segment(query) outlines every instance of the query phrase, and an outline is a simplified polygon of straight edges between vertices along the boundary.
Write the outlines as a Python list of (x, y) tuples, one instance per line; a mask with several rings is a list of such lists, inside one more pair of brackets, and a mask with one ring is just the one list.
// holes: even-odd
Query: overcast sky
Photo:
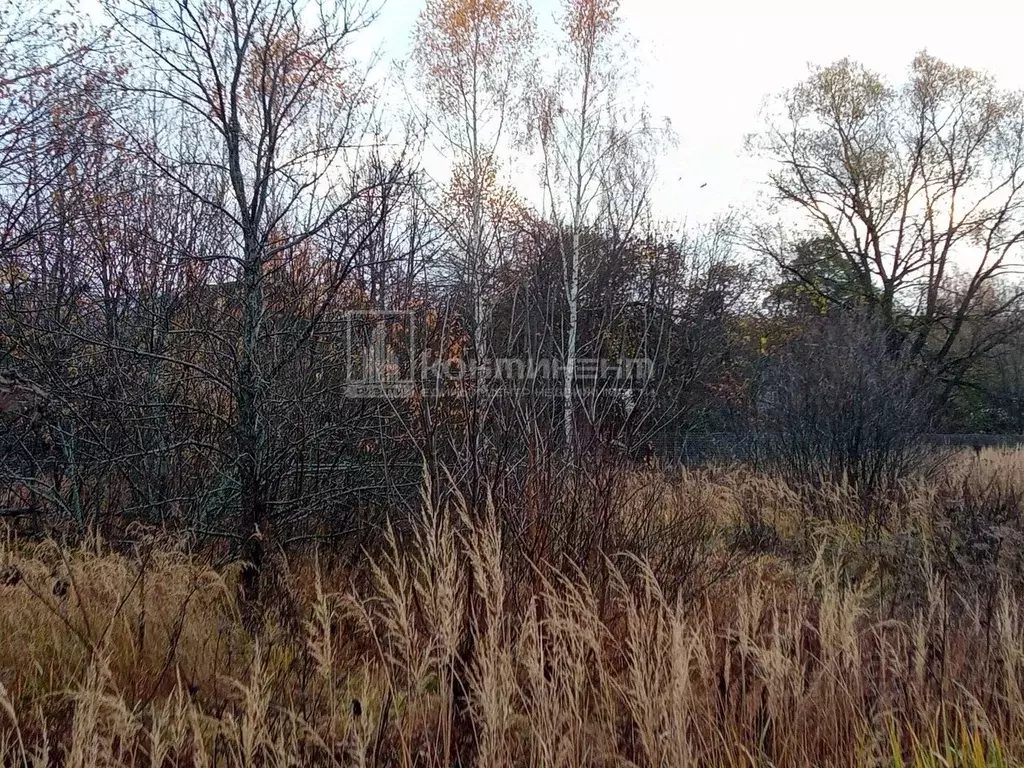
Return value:
[[(628, 31), (637, 39), (654, 115), (671, 119), (680, 146), (666, 155), (660, 166), (659, 215), (678, 220), (700, 221), (753, 198), (763, 178), (762, 170), (743, 154), (743, 137), (758, 126), (758, 113), (764, 97), (798, 83), (806, 74), (808, 63), (827, 64), (846, 55), (898, 80), (916, 52), (923, 49), (952, 63), (990, 70), (1004, 86), (1024, 88), (1024, 5), (1012, 0), (975, 0), (956, 2), (917, 0), (857, 0), (851, 3), (829, 3), (801, 0), (678, 2), (671, 0), (622, 0), (621, 7)], [(386, 56), (400, 58), (408, 53), (412, 26), (423, 5), (423, 0), (387, 0), (378, 23), (370, 33)], [(533, 6), (542, 25), (557, 13), (558, 0), (533, 0)]]

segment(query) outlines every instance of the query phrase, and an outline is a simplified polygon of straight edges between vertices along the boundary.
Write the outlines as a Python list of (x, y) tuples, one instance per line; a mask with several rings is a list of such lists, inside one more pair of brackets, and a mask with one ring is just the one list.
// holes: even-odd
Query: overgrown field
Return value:
[(130, 545), (96, 541), (75, 547), (8, 537), (0, 553), (0, 749), (4, 764), (99, 766), (135, 765), (616, 766), (1018, 766), (1024, 759), (1024, 454), (989, 451), (954, 457), (932, 478), (911, 484), (872, 506), (840, 487), (801, 493), (747, 469), (647, 470), (625, 479), (635, 491), (615, 514), (645, 516), (645, 546), (581, 563), (530, 561), (521, 540), (498, 524), (500, 509), (471, 516), (455, 497), (394, 530), (370, 551), (343, 560), (327, 549), (272, 559), (258, 606), (238, 600), (238, 565), (216, 566), (207, 554), (156, 532), (138, 532)]

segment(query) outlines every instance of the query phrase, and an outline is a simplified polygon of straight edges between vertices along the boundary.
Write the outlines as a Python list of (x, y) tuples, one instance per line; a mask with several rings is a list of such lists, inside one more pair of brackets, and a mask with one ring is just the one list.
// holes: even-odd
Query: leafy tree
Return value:
[[(1024, 96), (1001, 88), (988, 74), (946, 63), (922, 52), (912, 62), (905, 83), (893, 84), (849, 59), (814, 69), (804, 82), (780, 96), (767, 128), (751, 141), (757, 152), (777, 163), (769, 179), (782, 212), (796, 212), (807, 226), (836, 247), (825, 254), (834, 269), (811, 280), (828, 300), (842, 304), (852, 286), (884, 325), (907, 344), (913, 356), (925, 356), (939, 377), (959, 382), (972, 363), (971, 348), (958, 343), (977, 313), (985, 288), (1013, 269), (1024, 247)], [(749, 243), (783, 267), (791, 264), (792, 248), (777, 226), (756, 226)], [(972, 265), (963, 291), (952, 291), (951, 280), (957, 264)]]
[(873, 289), (860, 283), (843, 257), (840, 246), (831, 238), (820, 237), (801, 241), (795, 244), (793, 257), (782, 265), (783, 280), (770, 289), (769, 302), (796, 315), (827, 315), (834, 307), (843, 310), (854, 310), (868, 305), (874, 300)]

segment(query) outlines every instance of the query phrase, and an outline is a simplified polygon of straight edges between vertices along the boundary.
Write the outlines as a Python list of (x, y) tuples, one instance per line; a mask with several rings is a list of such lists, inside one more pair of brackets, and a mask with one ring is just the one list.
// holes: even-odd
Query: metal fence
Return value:
[[(740, 433), (680, 433), (659, 436), (652, 444), (653, 452), (663, 458), (691, 464), (745, 459), (752, 456), (755, 443), (755, 435)], [(974, 434), (932, 434), (924, 436), (924, 441), (930, 445), (965, 448), (998, 447), (1005, 448), (1024, 447), (1024, 435)]]

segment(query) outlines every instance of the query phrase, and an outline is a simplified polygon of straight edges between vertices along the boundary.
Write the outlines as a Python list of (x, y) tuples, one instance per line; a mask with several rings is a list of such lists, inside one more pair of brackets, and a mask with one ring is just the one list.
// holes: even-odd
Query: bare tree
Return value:
[(46, 225), (47, 221), (32, 217), (32, 208), (62, 170), (51, 163), (44, 167), (38, 160), (47, 153), (69, 158), (56, 144), (68, 136), (65, 128), (84, 119), (80, 97), (85, 89), (95, 87), (95, 61), (89, 59), (97, 47), (97, 40), (89, 35), (88, 27), (74, 9), (61, 3), (23, 5), (4, 1), (0, 6), (0, 257), (8, 254)]
[[(766, 130), (752, 140), (756, 151), (778, 163), (769, 180), (783, 211), (795, 211), (813, 234), (827, 236), (839, 249), (846, 292), (852, 285), (894, 335), (895, 346), (905, 339), (913, 355), (925, 355), (943, 378), (956, 382), (972, 361), (958, 342), (988, 284), (1019, 268), (1024, 229), (1024, 100), (1019, 93), (1002, 90), (987, 74), (951, 65), (922, 52), (913, 60), (906, 83), (893, 85), (849, 59), (812, 70), (809, 79), (780, 97)], [(763, 226), (755, 229), (750, 242), (800, 279), (813, 284), (814, 276), (789, 259), (790, 245), (777, 227)], [(971, 271), (965, 291), (954, 293), (950, 282), (957, 264)], [(1005, 309), (1020, 299), (1009, 296)]]
[(430, 120), (451, 160), (453, 176), (445, 220), (457, 252), (454, 264), (468, 283), (474, 352), (478, 361), (487, 358), (487, 306), (491, 299), (493, 275), (500, 253), (500, 221), (508, 193), (499, 180), (500, 154), (514, 135), (522, 110), (531, 63), (534, 22), (528, 6), (515, 0), (429, 0), (418, 18), (415, 35), (415, 61), (419, 68), (419, 78), (433, 112)]
[[(106, 7), (123, 39), (141, 54), (128, 82), (132, 92), (150, 101), (169, 118), (155, 132), (134, 134), (133, 149), (168, 179), (224, 219), (227, 236), (223, 257), (238, 275), (229, 299), (236, 301), (240, 317), (237, 353), (231, 377), (220, 380), (232, 400), (231, 425), (236, 439), (238, 488), (246, 541), (245, 554), (257, 575), (262, 555), (261, 528), (270, 516), (271, 491), (269, 465), (274, 455), (269, 407), (273, 382), (313, 336), (368, 235), (367, 229), (338, 226), (357, 202), (400, 180), (403, 160), (399, 149), (386, 177), (365, 183), (355, 172), (368, 145), (377, 143), (371, 92), (366, 71), (351, 55), (352, 36), (374, 18), (365, 4), (349, 2), (317, 3), (298, 0), (224, 0), (196, 6), (186, 0), (112, 0)], [(275, 341), (267, 278), (302, 249), (313, 249), (321, 263), (315, 271), (318, 288), (300, 331), (283, 345)]]
[(577, 395), (574, 389), (580, 348), (581, 303), (589, 278), (583, 263), (596, 261), (585, 253), (587, 245), (602, 241), (601, 236), (587, 237), (602, 230), (612, 234), (612, 241), (628, 242), (646, 210), (653, 171), (649, 144), (655, 135), (643, 108), (624, 99), (621, 81), (623, 46), (617, 0), (566, 0), (562, 10), (562, 38), (558, 44), (565, 57), (550, 84), (540, 87), (535, 95), (534, 125), (542, 153), (542, 176), (547, 214), (562, 235), (558, 240), (562, 264), (560, 282), (568, 313), (561, 335), (564, 375), (562, 395), (565, 445), (573, 452), (576, 434)]

